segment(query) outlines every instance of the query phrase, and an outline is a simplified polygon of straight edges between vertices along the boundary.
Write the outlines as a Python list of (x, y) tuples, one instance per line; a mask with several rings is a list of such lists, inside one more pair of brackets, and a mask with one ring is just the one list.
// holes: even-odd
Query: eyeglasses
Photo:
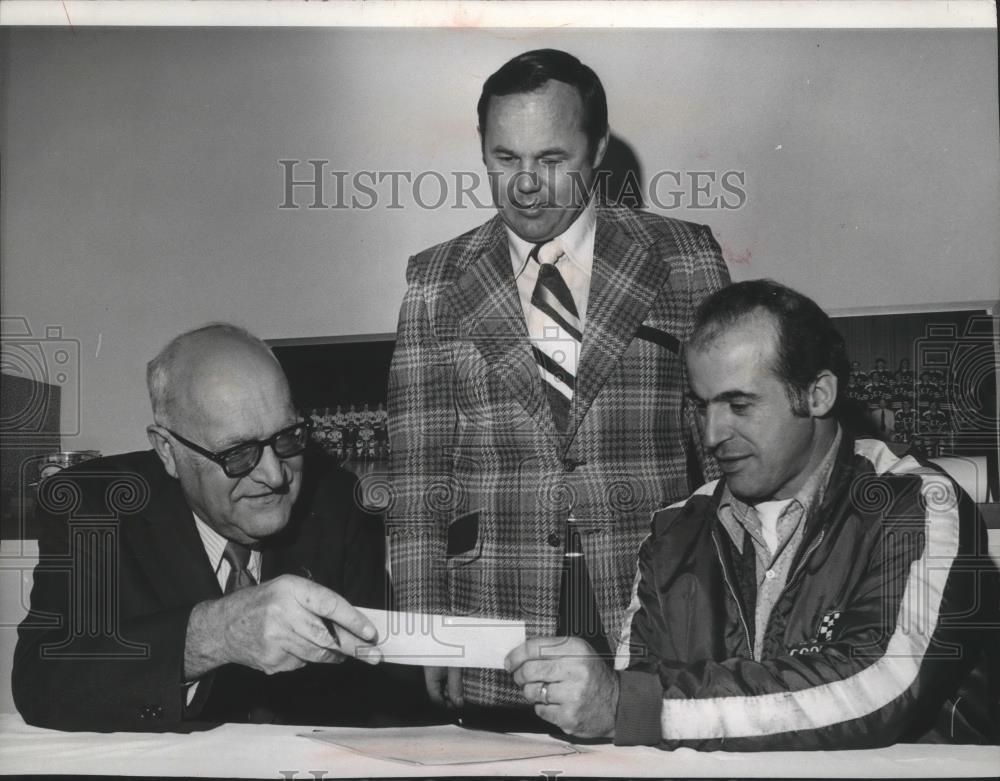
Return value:
[(308, 442), (311, 425), (310, 421), (303, 420), (277, 432), (267, 439), (243, 442), (219, 452), (210, 451), (185, 438), (169, 428), (166, 429), (172, 436), (187, 447), (221, 466), (226, 475), (231, 478), (241, 478), (251, 473), (261, 460), (265, 448), (270, 446), (278, 458), (290, 458), (299, 454), (304, 450)]

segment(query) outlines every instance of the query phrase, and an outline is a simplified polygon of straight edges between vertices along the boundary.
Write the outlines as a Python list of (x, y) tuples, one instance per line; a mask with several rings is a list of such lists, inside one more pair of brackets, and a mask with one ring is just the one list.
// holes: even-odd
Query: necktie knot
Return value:
[(223, 551), (223, 556), (230, 566), (230, 572), (227, 578), (225, 589), (226, 594), (251, 585), (256, 585), (256, 580), (248, 568), (252, 551), (248, 546), (230, 540)]
[(229, 540), (222, 554), (231, 567), (235, 569), (246, 569), (250, 561), (251, 551), (249, 547), (240, 543)]
[(530, 252), (529, 257), (537, 262), (542, 266), (553, 266), (563, 257), (564, 253), (558, 240), (554, 239), (549, 241), (536, 243)]

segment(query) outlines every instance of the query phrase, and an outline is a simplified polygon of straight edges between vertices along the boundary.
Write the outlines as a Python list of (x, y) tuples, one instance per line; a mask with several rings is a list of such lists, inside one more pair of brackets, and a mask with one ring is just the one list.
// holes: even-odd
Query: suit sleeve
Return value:
[(401, 609), (421, 612), (444, 613), (447, 609), (444, 563), (446, 518), (438, 509), (454, 489), (450, 471), (451, 440), (456, 424), (452, 382), (453, 373), (447, 347), (435, 332), (428, 303), (427, 285), (421, 276), (420, 256), (410, 259), (407, 271), (408, 288), (401, 309), (397, 332), (397, 341), (390, 368), (388, 401), (392, 498), (387, 515), (387, 533), (391, 577), (397, 602)]
[(983, 627), (997, 627), (997, 571), (983, 556), (982, 523), (977, 524), (974, 505), (964, 496), (959, 504), (953, 491), (920, 501), (918, 480), (885, 512), (876, 542), (866, 559), (839, 618), (839, 637), (810, 653), (778, 655), (760, 662), (741, 657), (681, 664), (656, 656), (657, 638), (672, 629), (664, 625), (653, 581), (655, 537), (644, 542), (628, 628), (633, 649), (640, 649), (622, 676), (615, 743), (746, 751), (761, 750), (856, 749), (882, 746), (906, 739), (911, 729), (939, 710), (983, 653)]
[[(141, 583), (125, 583), (114, 562), (118, 560), (118, 542), (114, 524), (88, 529), (86, 523), (70, 529), (70, 515), (39, 512), (39, 562), (35, 570), (30, 611), (18, 630), (12, 678), (14, 701), (27, 724), (65, 730), (127, 730), (160, 731), (173, 728), (184, 719), (185, 689), (182, 683), (186, 629), (192, 605), (132, 615), (122, 605), (121, 589), (145, 586)], [(95, 503), (84, 496), (82, 504), (71, 514), (80, 519), (97, 516)], [(61, 484), (68, 490), (80, 490), (69, 478)]]
[[(702, 226), (694, 240), (694, 247), (687, 267), (689, 299), (688, 303), (689, 321), (693, 327), (694, 315), (702, 301), (716, 291), (730, 284), (730, 275), (719, 246), (708, 226)], [(688, 397), (686, 364), (682, 359), (681, 366), (682, 370), (683, 414), (687, 430), (684, 441), (688, 455), (691, 491), (704, 483), (718, 478), (720, 474), (716, 461), (704, 448), (700, 419)], [(701, 474), (690, 475), (696, 466)], [(684, 335), (685, 344), (690, 333)]]

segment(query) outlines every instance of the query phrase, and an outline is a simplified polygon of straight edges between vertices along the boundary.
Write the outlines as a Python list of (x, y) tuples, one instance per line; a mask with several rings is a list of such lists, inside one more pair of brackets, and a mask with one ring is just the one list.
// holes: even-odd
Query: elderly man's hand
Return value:
[(529, 701), (534, 703), (537, 715), (555, 725), (568, 734), (580, 737), (613, 737), (619, 689), (618, 678), (614, 673), (586, 642), (578, 638), (564, 637), (531, 638), (510, 652), (504, 664)]
[(324, 586), (294, 575), (284, 575), (271, 581), (241, 589), (216, 600), (201, 603), (192, 610), (188, 625), (185, 652), (185, 675), (190, 681), (225, 663), (237, 663), (269, 674), (296, 669), (309, 662), (337, 662), (354, 655), (376, 665), (382, 657), (373, 644), (378, 640), (374, 626), (344, 598)]

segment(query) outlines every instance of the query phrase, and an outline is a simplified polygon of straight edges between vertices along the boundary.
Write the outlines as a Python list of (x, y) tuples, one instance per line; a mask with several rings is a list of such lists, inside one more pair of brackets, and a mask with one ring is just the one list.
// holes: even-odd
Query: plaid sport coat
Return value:
[[(708, 294), (728, 283), (730, 276), (709, 228), (620, 207), (598, 206), (589, 302), (567, 431), (559, 433), (531, 350), (502, 222), (498, 216), (474, 230), (410, 258), (407, 270), (408, 288), (401, 309), (389, 383), (390, 476), (392, 496), (386, 519), (392, 577), (401, 609), (525, 620), (529, 637), (555, 634), (565, 527), (570, 516), (578, 523), (603, 629), (615, 649), (635, 572), (637, 552), (654, 510), (690, 495), (689, 464), (698, 463), (705, 477), (715, 476), (715, 465), (706, 463), (693, 412), (685, 405), (686, 373), (681, 353), (696, 306)], [(528, 705), (504, 670), (466, 669), (463, 674), (465, 702), (485, 706)]]

